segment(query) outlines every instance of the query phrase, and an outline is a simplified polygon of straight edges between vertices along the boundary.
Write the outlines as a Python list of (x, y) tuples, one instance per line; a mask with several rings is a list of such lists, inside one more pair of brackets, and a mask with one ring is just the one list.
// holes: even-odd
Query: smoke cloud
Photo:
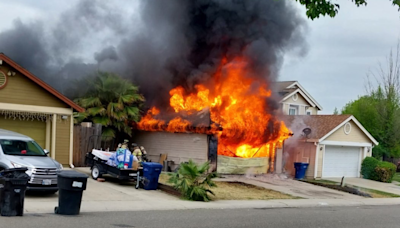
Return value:
[(168, 105), (168, 91), (179, 84), (190, 91), (196, 83), (212, 83), (211, 76), (224, 57), (229, 60), (240, 55), (250, 60), (252, 71), (259, 77), (269, 81), (275, 81), (287, 52), (302, 54), (307, 53), (307, 45), (304, 38), (307, 28), (305, 20), (295, 8), (293, 1), (239, 0), (166, 0), (141, 1), (136, 8), (125, 2), (120, 3), (96, 0), (80, 0), (78, 4), (62, 13), (58, 21), (51, 25), (45, 21), (36, 20), (30, 23), (24, 23), (19, 20), (15, 21), (13, 28), (0, 33), (0, 50), (21, 65), (69, 97), (74, 98), (79, 90), (83, 90), (74, 80), (83, 78), (99, 70), (117, 73), (139, 85), (149, 105)]

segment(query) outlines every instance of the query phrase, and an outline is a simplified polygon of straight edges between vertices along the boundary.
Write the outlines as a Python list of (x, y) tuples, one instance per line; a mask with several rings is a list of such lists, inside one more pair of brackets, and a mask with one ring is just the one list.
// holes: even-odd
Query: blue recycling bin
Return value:
[(294, 166), (296, 171), (295, 175), (295, 179), (303, 179), (305, 176), (305, 174), (309, 164), (307, 163), (297, 162), (299, 163), (294, 163)]
[(143, 169), (143, 175), (145, 179), (144, 185), (144, 189), (147, 190), (156, 190), (158, 186), (159, 175), (160, 175), (163, 166), (159, 163), (151, 162), (144, 162), (142, 163)]

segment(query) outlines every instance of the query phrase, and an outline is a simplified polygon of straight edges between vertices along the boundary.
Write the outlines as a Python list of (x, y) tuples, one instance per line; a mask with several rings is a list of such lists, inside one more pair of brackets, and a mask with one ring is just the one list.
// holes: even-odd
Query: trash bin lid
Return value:
[(293, 164), (298, 165), (308, 165), (308, 163), (302, 162), (296, 162)]
[(29, 169), (26, 167), (23, 167), (19, 168), (14, 168), (6, 169), (0, 172), (0, 178), (21, 178), (25, 179), (29, 177), (26, 173), (26, 171)]
[(23, 167), (19, 168), (14, 168), (6, 169), (0, 172), (4, 173), (19, 172), (25, 172), (29, 169), (26, 167)]
[(72, 170), (65, 170), (61, 171), (58, 175), (58, 176), (66, 178), (84, 178), (82, 179), (88, 178), (88, 175)]
[(143, 168), (161, 168), (163, 167), (160, 163), (152, 162), (143, 162), (142, 164)]

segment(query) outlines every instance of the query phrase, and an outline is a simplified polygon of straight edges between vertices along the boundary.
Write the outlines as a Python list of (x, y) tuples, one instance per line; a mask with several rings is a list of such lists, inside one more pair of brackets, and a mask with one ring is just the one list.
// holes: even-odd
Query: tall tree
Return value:
[[(321, 16), (327, 16), (334, 17), (338, 14), (340, 7), (340, 5), (329, 0), (294, 0), (305, 6), (307, 11), (306, 10), (307, 17), (313, 20), (313, 19), (318, 18)], [(350, 0), (353, 2), (358, 6), (367, 5), (367, 0)], [(398, 6), (400, 11), (400, 0), (388, 0), (391, 1), (393, 5)]]
[[(367, 91), (368, 95), (361, 97), (357, 100), (349, 103), (343, 108), (342, 113), (354, 115), (373, 136), (381, 143), (373, 149), (373, 155), (378, 158), (382, 157), (386, 160), (389, 158), (396, 158), (400, 157), (400, 127), (400, 48), (398, 44), (395, 55), (392, 50), (387, 60), (387, 66), (385, 67), (381, 64), (380, 64), (377, 72), (368, 74), (368, 82)], [(371, 77), (375, 78), (375, 83), (371, 81)]]
[(132, 133), (130, 126), (130, 122), (134, 121), (136, 122), (140, 120), (140, 107), (144, 101), (144, 97), (139, 92), (139, 88), (130, 82), (121, 78), (116, 74), (104, 72), (98, 72), (96, 76), (85, 79), (88, 86), (88, 89), (82, 97), (75, 99), (75, 102), (87, 110), (83, 113), (77, 113), (75, 118), (76, 122), (87, 120), (104, 125), (103, 126), (103, 136), (115, 138), (116, 134), (116, 131), (123, 132), (129, 135)]
[(337, 108), (336, 106), (333, 112), (333, 115), (338, 115), (339, 113), (338, 109)]

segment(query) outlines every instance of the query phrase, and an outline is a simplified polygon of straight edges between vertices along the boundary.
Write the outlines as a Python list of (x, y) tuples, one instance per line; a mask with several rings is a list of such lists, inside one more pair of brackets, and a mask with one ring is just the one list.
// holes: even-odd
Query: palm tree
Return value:
[(123, 132), (131, 136), (132, 132), (129, 123), (133, 121), (138, 122), (140, 119), (140, 107), (143, 103), (145, 99), (139, 92), (139, 88), (130, 82), (122, 78), (115, 74), (106, 72), (98, 72), (95, 76), (86, 80), (87, 86), (90, 86), (82, 97), (76, 99), (75, 102), (87, 110), (83, 113), (75, 113), (75, 122), (78, 123), (87, 120), (103, 125), (102, 136), (114, 138), (116, 137), (116, 131)]

